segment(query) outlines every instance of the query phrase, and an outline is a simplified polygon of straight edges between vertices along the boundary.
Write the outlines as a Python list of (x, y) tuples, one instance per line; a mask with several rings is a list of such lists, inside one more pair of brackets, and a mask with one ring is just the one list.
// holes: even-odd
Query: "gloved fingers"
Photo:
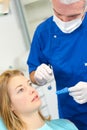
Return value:
[(80, 104), (86, 103), (87, 101), (86, 95), (85, 95), (82, 93), (73, 92), (68, 94), (71, 96), (72, 96), (75, 101)]
[(48, 82), (46, 80), (42, 80), (36, 79), (36, 83), (39, 85), (41, 85), (41, 86), (46, 84)]
[(38, 79), (44, 79), (49, 80), (47, 79), (52, 78), (50, 76), (52, 75), (50, 75), (46, 72), (47, 71), (43, 69), (45, 68), (40, 68), (42, 69), (37, 70), (35, 74), (36, 76), (37, 74), (37, 78), (39, 75), (40, 78)]
[(37, 84), (39, 85), (43, 85), (47, 83), (49, 79), (50, 81), (52, 77), (51, 71), (52, 73), (52, 69), (48, 68), (50, 67), (44, 64), (43, 64), (38, 67), (37, 68), (35, 72), (35, 73), (34, 77)]
[(81, 104), (86, 103), (86, 100), (84, 99), (79, 99), (75, 97), (73, 98), (77, 103)]
[(78, 103), (82, 104), (87, 102), (87, 82), (83, 82), (82, 81), (78, 82), (75, 86), (71, 87), (67, 90), (69, 90), (69, 95), (73, 97), (74, 100)]
[(43, 69), (45, 71), (49, 74), (51, 75), (52, 74), (52, 70), (48, 65), (44, 64), (41, 65), (41, 66)]
[(70, 93), (71, 92), (82, 91), (84, 91), (87, 87), (87, 82), (83, 82), (81, 81), (79, 82), (75, 85), (76, 86), (71, 87), (68, 89)]
[(47, 82), (46, 78), (45, 80), (42, 73), (38, 72), (36, 72), (34, 76), (35, 80), (38, 85), (43, 85), (47, 83)]
[(74, 96), (75, 99), (79, 100), (83, 100), (84, 98), (85, 97), (78, 95), (80, 96)]
[(68, 91), (71, 92), (76, 92), (77, 90), (77, 92), (82, 90), (82, 88), (78, 86), (76, 86), (68, 88)]
[(74, 97), (75, 96), (83, 95), (82, 94), (82, 92), (81, 91), (77, 91), (75, 92), (69, 92), (69, 95)]
[(41, 73), (45, 76), (43, 77), (47, 77), (51, 74), (47, 72), (47, 69), (43, 68), (42, 68), (39, 70), (40, 72)]
[[(48, 80), (52, 78), (52, 73), (53, 73), (52, 69), (49, 68), (50, 67), (44, 64), (41, 65), (37, 68), (36, 72), (35, 72), (37, 76), (40, 75), (43, 78), (47, 80)], [(52, 72), (52, 73), (48, 73), (48, 72)], [(50, 71), (51, 70), (51, 71)]]
[(34, 76), (34, 77), (39, 79), (40, 80), (44, 79), (43, 78), (43, 74), (39, 71), (40, 72), (37, 71)]

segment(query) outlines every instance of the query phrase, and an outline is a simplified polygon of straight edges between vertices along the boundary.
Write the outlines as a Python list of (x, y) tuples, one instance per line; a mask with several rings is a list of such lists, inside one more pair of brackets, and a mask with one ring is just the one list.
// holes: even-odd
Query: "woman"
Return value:
[[(54, 120), (50, 121), (49, 119), (45, 119), (42, 114), (41, 114), (39, 110), (41, 105), (41, 101), (39, 96), (36, 90), (32, 87), (31, 82), (30, 80), (25, 77), (23, 73), (17, 70), (8, 70), (6, 71), (0, 75), (0, 110), (1, 118), (2, 118), (4, 122), (3, 126), (5, 124), (8, 130), (45, 130), (51, 130), (55, 129), (66, 130), (77, 130), (77, 129), (70, 121), (62, 119)], [(4, 128), (3, 130), (5, 130)]]

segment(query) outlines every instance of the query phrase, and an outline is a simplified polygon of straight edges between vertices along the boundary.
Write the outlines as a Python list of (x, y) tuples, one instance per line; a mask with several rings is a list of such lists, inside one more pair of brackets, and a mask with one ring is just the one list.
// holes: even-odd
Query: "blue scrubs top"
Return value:
[(3, 121), (0, 116), (0, 130), (7, 130), (7, 129), (4, 123), (3, 122)]
[[(53, 21), (53, 17), (48, 18), (48, 19), (39, 25), (36, 30), (32, 41), (30, 52), (27, 62), (27, 63), (29, 67), (29, 72), (36, 70), (36, 69), (40, 64), (44, 63), (48, 65), (49, 63), (52, 67), (54, 72), (54, 76), (56, 81), (56, 89), (59, 90), (65, 87), (69, 87), (73, 86), (79, 82), (80, 81), (82, 81), (87, 82), (87, 13), (84, 18), (83, 23), (80, 25), (81, 26), (71, 33), (67, 34), (62, 32), (56, 25)], [(81, 104), (76, 103), (71, 96), (70, 97), (68, 93), (64, 94), (62, 94), (58, 96), (58, 102), (59, 114), (60, 118), (66, 118), (70, 120), (75, 123), (77, 127), (81, 130), (87, 130), (87, 103)]]
[[(47, 121), (45, 124), (45, 125), (38, 129), (36, 130), (78, 130), (75, 126), (74, 124), (67, 120), (61, 119), (57, 119), (55, 120)], [(4, 124), (1, 118), (0, 119), (0, 130), (7, 130), (7, 129)]]
[(67, 120), (61, 119), (57, 119), (55, 120), (47, 121), (45, 124), (45, 125), (38, 129), (36, 130), (78, 130), (74, 124)]

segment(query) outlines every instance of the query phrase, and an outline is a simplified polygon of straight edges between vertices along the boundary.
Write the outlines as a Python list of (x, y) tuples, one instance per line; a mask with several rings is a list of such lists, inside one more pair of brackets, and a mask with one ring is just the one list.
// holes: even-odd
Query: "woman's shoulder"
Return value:
[(0, 118), (0, 130), (7, 130), (5, 125), (1, 117)]
[(62, 130), (78, 130), (76, 126), (70, 121), (65, 119), (55, 119), (53, 120), (52, 120), (48, 122), (47, 121), (48, 125), (49, 125), (53, 128), (57, 129), (56, 130), (60, 128)]

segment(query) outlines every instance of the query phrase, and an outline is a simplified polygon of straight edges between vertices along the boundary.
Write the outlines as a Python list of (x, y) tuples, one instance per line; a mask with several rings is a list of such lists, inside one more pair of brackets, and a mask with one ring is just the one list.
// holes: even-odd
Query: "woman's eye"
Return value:
[(32, 86), (32, 84), (29, 80), (28, 85), (31, 86)]
[(24, 88), (20, 88), (22, 89), (19, 89), (17, 93), (23, 92), (24, 90)]

